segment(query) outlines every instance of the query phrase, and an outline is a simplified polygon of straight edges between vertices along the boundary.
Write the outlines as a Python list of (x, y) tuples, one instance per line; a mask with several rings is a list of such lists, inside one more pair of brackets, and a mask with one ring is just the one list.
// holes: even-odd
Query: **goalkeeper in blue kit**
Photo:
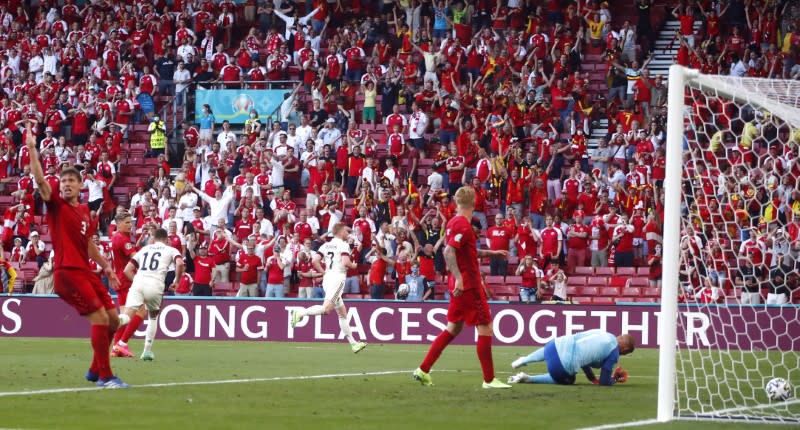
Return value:
[[(519, 358), (512, 363), (512, 367), (516, 369), (531, 363), (545, 361), (547, 365), (547, 374), (531, 375), (521, 372), (508, 378), (508, 383), (528, 383), (574, 385), (577, 372), (581, 369), (592, 383), (607, 386), (625, 382), (629, 374), (620, 367), (615, 368), (620, 356), (632, 353), (635, 347), (635, 342), (632, 336), (625, 334), (618, 336), (599, 330), (590, 330), (567, 336), (562, 336), (550, 341), (543, 347), (524, 357)], [(596, 378), (593, 369), (600, 368), (600, 377)]]

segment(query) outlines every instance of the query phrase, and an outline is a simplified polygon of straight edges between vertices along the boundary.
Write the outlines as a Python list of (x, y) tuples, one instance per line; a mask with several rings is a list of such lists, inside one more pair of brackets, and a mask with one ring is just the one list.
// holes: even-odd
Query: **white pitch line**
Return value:
[(581, 428), (575, 430), (607, 430), (621, 428), (631, 427), (635, 427), (654, 424), (659, 423), (659, 421), (655, 419), (647, 419), (649, 420), (644, 420), (621, 423), (606, 424), (598, 426)]
[[(411, 373), (411, 370), (391, 370), (387, 371), (333, 374), (327, 374), (299, 376), (235, 379), (204, 381), (191, 381), (132, 385), (131, 388), (149, 388), (183, 386), (234, 384), (295, 380), (309, 380), (369, 376), (378, 376)], [(0, 398), (5, 397), (18, 397), (22, 396), (80, 392), (97, 391), (101, 391), (105, 389), (98, 387), (74, 387), (72, 388), (59, 388), (10, 392), (0, 392)], [(436, 373), (447, 372), (457, 372), (457, 370), (437, 370)]]
[(725, 415), (740, 411), (753, 410), (767, 409), (772, 408), (780, 408), (800, 403), (800, 399), (789, 400), (789, 401), (770, 403), (762, 404), (751, 406), (743, 406), (719, 410), (720, 411), (712, 411), (707, 414), (709, 415)]

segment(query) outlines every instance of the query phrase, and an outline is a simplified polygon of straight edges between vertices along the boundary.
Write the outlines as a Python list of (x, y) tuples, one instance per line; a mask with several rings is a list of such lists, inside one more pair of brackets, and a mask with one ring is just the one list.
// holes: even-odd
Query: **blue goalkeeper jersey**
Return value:
[(559, 337), (554, 340), (555, 346), (564, 369), (567, 373), (576, 374), (581, 370), (587, 368), (600, 368), (606, 371), (610, 375), (619, 359), (619, 350), (617, 340), (615, 336), (599, 329), (595, 329), (568, 336)]

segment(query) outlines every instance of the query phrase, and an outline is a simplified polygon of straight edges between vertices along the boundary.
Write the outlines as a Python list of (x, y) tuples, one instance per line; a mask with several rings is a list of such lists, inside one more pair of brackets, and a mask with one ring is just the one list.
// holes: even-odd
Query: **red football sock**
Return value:
[(477, 353), (483, 372), (485, 382), (491, 382), (494, 378), (494, 373), (492, 353), (492, 336), (487, 336), (479, 335), (477, 342)]
[(117, 343), (122, 337), (125, 331), (126, 327), (118, 327), (114, 333), (112, 342), (111, 343), (112, 346), (117, 344)]
[(438, 359), (441, 354), (454, 337), (449, 331), (443, 330), (433, 342), (420, 367), (421, 370), (427, 373)]
[(121, 341), (127, 343), (128, 341), (133, 335), (143, 321), (143, 318), (138, 314), (134, 314), (130, 321), (124, 328), (124, 332), (120, 339)]
[(109, 329), (107, 325), (91, 325), (91, 342), (94, 354), (93, 359), (93, 365), (96, 365), (98, 374), (101, 379), (107, 379), (113, 376), (110, 365), (109, 350), (110, 342)]

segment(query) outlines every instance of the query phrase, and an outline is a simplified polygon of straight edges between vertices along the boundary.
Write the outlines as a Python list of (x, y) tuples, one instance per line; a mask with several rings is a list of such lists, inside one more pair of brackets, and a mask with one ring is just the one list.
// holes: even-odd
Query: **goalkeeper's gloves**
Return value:
[(627, 381), (628, 377), (628, 371), (624, 370), (621, 366), (616, 368), (614, 372), (612, 377), (616, 384), (617, 383), (624, 383)]
[(527, 382), (530, 376), (523, 372), (519, 372), (518, 374), (510, 376), (507, 381), (508, 384), (514, 384)]

